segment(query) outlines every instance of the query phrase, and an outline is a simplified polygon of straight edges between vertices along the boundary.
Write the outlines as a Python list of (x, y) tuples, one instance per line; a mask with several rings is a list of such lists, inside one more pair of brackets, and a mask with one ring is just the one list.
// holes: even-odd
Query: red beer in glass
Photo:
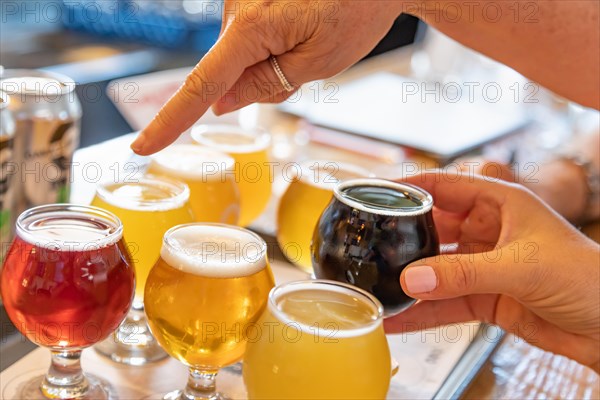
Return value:
[[(110, 391), (99, 379), (83, 375), (79, 366), (78, 358), (82, 349), (108, 337), (119, 325), (126, 315), (131, 305), (135, 284), (133, 267), (122, 236), (122, 224), (116, 216), (100, 208), (62, 204), (37, 207), (26, 211), (18, 218), (15, 237), (4, 262), (1, 279), (2, 297), (7, 314), (20, 332), (38, 345), (50, 348), (52, 352), (52, 366), (46, 376), (24, 386), (25, 393), (19, 393), (24, 398), (39, 398), (40, 394), (49, 398), (111, 398)], [(71, 369), (72, 381), (63, 375), (66, 362)], [(73, 359), (77, 359), (77, 365), (73, 368)]]

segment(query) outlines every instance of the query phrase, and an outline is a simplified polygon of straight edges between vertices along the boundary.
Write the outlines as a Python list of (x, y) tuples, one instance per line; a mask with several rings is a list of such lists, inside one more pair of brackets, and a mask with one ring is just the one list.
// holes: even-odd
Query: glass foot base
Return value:
[(161, 398), (164, 400), (230, 400), (220, 393), (216, 393), (209, 397), (201, 397), (203, 398), (195, 397), (191, 397), (185, 396), (182, 390), (176, 390), (168, 393)]
[(116, 362), (130, 365), (137, 366), (161, 360), (168, 356), (166, 352), (161, 348), (155, 338), (153, 337), (147, 324), (142, 304), (138, 304), (134, 303), (126, 318), (112, 335), (103, 341), (93, 347), (100, 354), (107, 357)]
[(153, 338), (148, 342), (137, 344), (130, 344), (121, 342), (116, 340), (115, 336), (111, 336), (102, 342), (94, 346), (94, 349), (100, 354), (111, 359), (116, 362), (136, 366), (158, 361), (167, 357), (168, 355), (158, 344)]
[[(27, 381), (13, 381), (8, 384), (3, 391), (2, 395), (2, 399), (11, 400), (34, 400), (61, 399), (70, 399), (70, 397), (53, 396), (45, 395), (40, 388), (45, 375), (41, 374)], [(89, 385), (88, 389), (83, 397), (78, 397), (78, 400), (117, 400), (118, 398), (115, 391), (108, 382), (93, 375), (85, 374)]]

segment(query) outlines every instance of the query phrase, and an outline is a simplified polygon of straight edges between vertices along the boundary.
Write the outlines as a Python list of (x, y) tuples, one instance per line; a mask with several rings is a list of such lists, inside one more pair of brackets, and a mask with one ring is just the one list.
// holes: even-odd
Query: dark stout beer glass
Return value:
[(322, 279), (330, 279), (355, 285), (375, 295), (384, 306), (384, 316), (390, 316), (399, 313), (411, 306), (416, 300), (405, 294), (400, 285), (399, 278), (403, 269), (413, 261), (439, 254), (439, 242), (432, 216), (433, 199), (430, 194), (415, 186), (379, 179), (354, 179), (339, 184), (334, 190), (334, 197), (321, 216), (314, 232), (311, 250), (311, 254), (315, 277)]

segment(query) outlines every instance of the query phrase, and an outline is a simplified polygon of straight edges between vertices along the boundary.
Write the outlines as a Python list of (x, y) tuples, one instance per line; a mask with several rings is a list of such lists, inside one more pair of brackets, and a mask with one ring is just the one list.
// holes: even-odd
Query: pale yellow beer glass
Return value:
[(234, 172), (234, 162), (233, 158), (217, 150), (192, 144), (174, 144), (152, 156), (147, 173), (168, 176), (185, 182), (190, 190), (190, 204), (196, 222), (211, 222), (233, 224), (238, 224), (240, 205), (238, 189)]
[(365, 169), (351, 164), (334, 161), (318, 160), (308, 160), (298, 165), (296, 174), (280, 201), (277, 214), (277, 241), (284, 254), (297, 266), (309, 274), (313, 273), (310, 251), (310, 245), (315, 227), (323, 211), (327, 206), (333, 196), (333, 187), (340, 182), (349, 179), (369, 176), (369, 172)]
[(92, 205), (111, 211), (121, 219), (124, 227), (124, 239), (131, 254), (136, 274), (136, 289), (132, 310), (113, 338), (109, 338), (95, 347), (100, 353), (109, 357), (115, 361), (132, 365), (139, 365), (164, 358), (166, 354), (158, 345), (148, 329), (143, 312), (143, 294), (149, 272), (158, 259), (164, 233), (175, 225), (193, 222), (193, 216), (189, 204), (190, 191), (185, 183), (164, 177), (148, 175), (144, 177), (124, 181), (104, 183), (98, 186)]
[(243, 375), (249, 399), (384, 399), (388, 390), (391, 376), (390, 352), (383, 328), (383, 307), (374, 296), (353, 286), (337, 282), (324, 280), (307, 280), (280, 285), (271, 291), (267, 308), (255, 326), (255, 332), (248, 332), (249, 341), (244, 358)]
[(266, 243), (257, 235), (242, 228), (226, 225), (197, 223), (174, 227), (165, 234), (160, 258), (151, 271), (145, 290), (145, 309), (151, 330), (164, 349), (172, 356), (191, 368), (188, 383), (184, 390), (167, 394), (164, 399), (215, 399), (221, 396), (216, 392), (215, 377), (220, 368), (241, 360), (246, 347), (248, 326), (255, 323), (266, 306), (269, 291), (274, 285), (274, 279), (267, 260)]
[(198, 144), (216, 149), (233, 157), (235, 161), (234, 167), (236, 180), (239, 188), (241, 209), (238, 225), (247, 226), (263, 212), (271, 196), (273, 176), (272, 166), (269, 161), (268, 152), (271, 138), (268, 133), (257, 130), (247, 130), (235, 125), (197, 125), (192, 130), (192, 138)]

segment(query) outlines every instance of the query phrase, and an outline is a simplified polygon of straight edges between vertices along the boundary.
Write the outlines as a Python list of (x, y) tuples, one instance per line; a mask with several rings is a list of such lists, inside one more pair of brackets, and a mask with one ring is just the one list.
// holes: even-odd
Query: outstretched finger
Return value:
[(210, 106), (222, 96), (224, 91), (231, 87), (239, 78), (248, 67), (268, 58), (269, 54), (268, 50), (251, 44), (236, 25), (231, 24), (224, 29), (223, 34), (209, 52), (201, 60), (187, 77), (183, 84), (162, 108), (150, 123), (140, 134), (131, 147), (137, 154), (148, 155), (160, 150), (174, 141), (183, 132), (193, 125), (207, 110)]

